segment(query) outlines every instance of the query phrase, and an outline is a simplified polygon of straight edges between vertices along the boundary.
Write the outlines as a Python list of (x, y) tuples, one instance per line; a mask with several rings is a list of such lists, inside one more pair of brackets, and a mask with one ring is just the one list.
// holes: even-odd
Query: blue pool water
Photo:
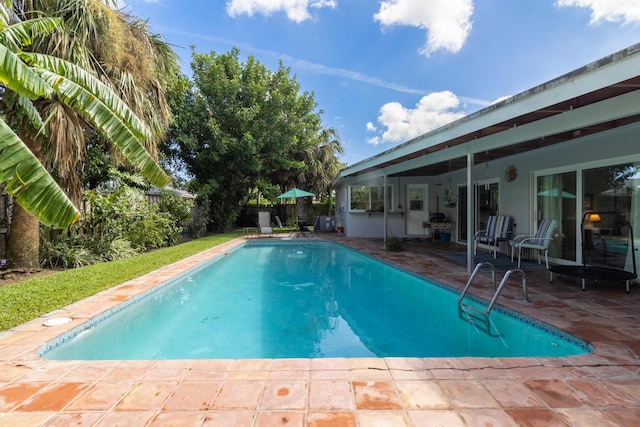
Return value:
[(457, 292), (334, 243), (285, 241), (281, 242), (248, 242), (227, 255), (212, 260), (46, 344), (40, 351), (41, 356), (55, 360), (146, 359), (380, 357), (443, 357), (474, 356), (497, 357), (526, 356), (563, 356), (588, 353), (591, 349), (586, 343), (550, 327), (497, 306), (491, 313), (488, 323), (466, 321), (458, 311)]

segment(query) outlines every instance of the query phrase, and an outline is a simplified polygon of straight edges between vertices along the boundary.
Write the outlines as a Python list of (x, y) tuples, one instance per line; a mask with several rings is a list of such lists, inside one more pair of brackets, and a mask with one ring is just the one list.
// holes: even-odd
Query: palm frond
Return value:
[[(104, 135), (135, 168), (154, 185), (162, 186), (169, 182), (169, 178), (140, 142), (138, 135), (132, 133), (131, 121), (142, 123), (125, 105), (126, 112), (112, 110), (102, 99), (116, 97), (105, 85), (100, 84), (101, 93), (94, 93), (59, 74), (54, 73), (44, 69), (37, 69), (40, 76), (56, 90), (59, 100), (75, 110), (93, 124), (96, 130)], [(102, 92), (111, 92), (108, 95)], [(121, 102), (115, 105), (123, 105)]]
[(31, 45), (33, 38), (37, 36), (45, 36), (50, 34), (62, 25), (62, 20), (58, 18), (43, 17), (41, 18), (35, 18), (13, 24), (4, 28), (0, 32), (0, 43), (15, 51), (19, 51), (25, 46)]
[(21, 205), (28, 213), (37, 217), (42, 224), (58, 228), (67, 228), (78, 220), (80, 213), (59, 187), (43, 166), (23, 142), (4, 121), (0, 120), (0, 182), (6, 182), (5, 191), (14, 197), (17, 203)]

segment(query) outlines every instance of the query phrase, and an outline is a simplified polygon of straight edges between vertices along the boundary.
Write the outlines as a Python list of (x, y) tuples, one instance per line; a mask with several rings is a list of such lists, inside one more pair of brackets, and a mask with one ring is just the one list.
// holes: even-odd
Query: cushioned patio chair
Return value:
[(511, 238), (513, 219), (511, 216), (490, 216), (487, 223), (487, 229), (478, 231), (474, 237), (474, 256), (477, 252), (477, 247), (479, 243), (482, 243), (489, 246), (489, 252), (493, 251), (494, 258), (497, 258), (497, 251), (499, 248), (500, 242), (507, 241)]
[(557, 221), (552, 219), (543, 219), (540, 223), (536, 232), (535, 235), (520, 235), (509, 241), (510, 246), (512, 247), (511, 260), (513, 262), (516, 249), (518, 253), (518, 268), (520, 268), (521, 262), (522, 249), (532, 249), (537, 251), (538, 264), (540, 264), (540, 253), (544, 252), (546, 268), (549, 269), (548, 258), (548, 249), (553, 239), (553, 235), (557, 226)]
[(490, 244), (493, 240), (495, 233), (497, 218), (497, 216), (489, 216), (485, 229), (477, 231), (474, 236), (474, 255), (478, 254), (477, 253), (477, 248), (479, 243)]

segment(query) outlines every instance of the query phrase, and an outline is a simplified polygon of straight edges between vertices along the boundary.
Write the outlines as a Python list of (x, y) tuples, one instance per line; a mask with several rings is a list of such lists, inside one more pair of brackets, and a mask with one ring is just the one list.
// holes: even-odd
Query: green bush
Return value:
[(57, 267), (71, 268), (131, 257), (140, 251), (145, 251), (178, 244), (181, 240), (184, 223), (190, 218), (191, 204), (168, 192), (162, 192), (160, 205), (148, 202), (142, 191), (124, 185), (113, 192), (103, 193), (92, 191), (85, 192), (86, 212), (78, 223), (66, 233), (55, 233), (47, 229), (43, 229), (43, 238), (41, 242), (41, 264), (46, 267), (59, 268)]

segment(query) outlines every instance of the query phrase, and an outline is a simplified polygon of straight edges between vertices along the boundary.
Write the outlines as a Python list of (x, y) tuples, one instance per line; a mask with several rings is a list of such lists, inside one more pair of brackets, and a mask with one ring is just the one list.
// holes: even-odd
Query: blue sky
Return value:
[(353, 164), (495, 102), (533, 87), (640, 41), (640, 0), (243, 0), (126, 0), (125, 10), (147, 20), (152, 31), (163, 35), (180, 55), (184, 73), (190, 76), (191, 45), (200, 53), (226, 53), (234, 46), (240, 50), (241, 59), (251, 55), (270, 69), (277, 69), (279, 60), (292, 70), (303, 91), (313, 92), (325, 127), (335, 128), (345, 148), (342, 161)]

